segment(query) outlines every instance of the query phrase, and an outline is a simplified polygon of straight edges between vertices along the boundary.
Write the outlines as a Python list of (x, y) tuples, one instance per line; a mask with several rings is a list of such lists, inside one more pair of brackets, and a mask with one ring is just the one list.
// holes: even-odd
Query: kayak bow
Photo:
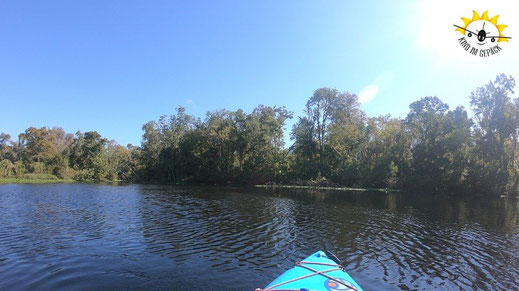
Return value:
[(362, 289), (344, 269), (341, 265), (337, 263), (328, 256), (322, 251), (318, 251), (300, 262), (296, 262), (295, 267), (288, 270), (269, 284), (265, 289), (258, 288), (256, 291), (312, 291), (321, 291), (349, 290), (362, 291)]

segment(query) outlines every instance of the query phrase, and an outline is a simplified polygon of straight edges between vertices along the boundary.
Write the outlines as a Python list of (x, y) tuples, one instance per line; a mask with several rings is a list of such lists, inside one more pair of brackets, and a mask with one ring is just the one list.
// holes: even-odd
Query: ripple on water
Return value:
[(319, 249), (327, 248), (335, 251), (351, 274), (367, 289), (497, 289), (504, 290), (519, 289), (519, 252), (518, 203), (513, 201), (480, 203), (476, 200), (448, 200), (431, 198), (426, 201), (401, 195), (382, 195), (378, 193), (327, 193), (296, 191), (273, 191), (208, 187), (108, 186), (72, 184), (68, 185), (1, 185), (0, 193), (0, 289), (52, 290), (57, 289), (200, 289), (251, 290), (265, 285), (296, 261)]

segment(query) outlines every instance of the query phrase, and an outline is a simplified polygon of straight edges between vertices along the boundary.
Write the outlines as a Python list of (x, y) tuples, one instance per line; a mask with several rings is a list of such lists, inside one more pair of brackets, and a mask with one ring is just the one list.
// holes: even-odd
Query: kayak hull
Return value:
[[(318, 251), (300, 262), (296, 263), (296, 266), (288, 270), (273, 281), (263, 290), (321, 290), (325, 291), (346, 290), (363, 290), (348, 273), (343, 270), (331, 259), (322, 251)], [(316, 271), (322, 273), (316, 273)]]

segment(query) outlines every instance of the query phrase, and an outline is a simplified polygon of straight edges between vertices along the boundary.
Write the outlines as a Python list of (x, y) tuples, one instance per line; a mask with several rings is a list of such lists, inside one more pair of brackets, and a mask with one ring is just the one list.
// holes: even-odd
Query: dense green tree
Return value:
[(334, 103), (332, 121), (329, 126), (328, 143), (326, 162), (329, 168), (325, 172), (336, 183), (352, 186), (361, 186), (360, 182), (362, 178), (360, 175), (363, 165), (361, 159), (361, 155), (362, 145), (366, 142), (365, 133), (366, 119), (365, 114), (360, 108), (357, 96), (349, 93), (343, 93), (338, 95)]
[(294, 154), (295, 170), (294, 175), (306, 179), (315, 179), (319, 177), (333, 178), (334, 182), (349, 185), (355, 184), (358, 180), (358, 152), (362, 139), (365, 115), (360, 109), (357, 96), (347, 93), (341, 93), (335, 89), (325, 88), (318, 88), (307, 102), (305, 110), (306, 116), (301, 118), (294, 126), (291, 135), (294, 143), (291, 149)]
[(50, 129), (45, 127), (39, 128), (30, 127), (23, 133), (19, 135), (19, 146), (17, 154), (25, 164), (27, 169), (32, 173), (39, 174), (54, 174), (63, 173), (68, 167), (67, 157), (69, 148), (73, 141), (73, 135), (65, 133), (63, 129), (57, 127)]
[(205, 162), (203, 165), (206, 171), (206, 176), (209, 182), (215, 182), (226, 183), (231, 182), (234, 168), (235, 151), (233, 147), (236, 137), (234, 130), (232, 119), (232, 112), (225, 110), (208, 112), (203, 127), (203, 131), (205, 138), (203, 158)]
[(451, 187), (456, 188), (465, 178), (465, 162), (467, 158), (467, 149), (470, 145), (471, 139), (471, 121), (467, 116), (466, 111), (461, 107), (449, 112), (449, 106), (436, 97), (426, 97), (410, 104), (410, 111), (405, 120), (406, 127), (411, 137), (411, 148), (412, 154), (411, 171), (407, 173), (408, 186), (431, 190), (445, 190)]
[(140, 161), (143, 166), (143, 170), (141, 174), (141, 179), (150, 181), (158, 176), (159, 172), (158, 163), (159, 165), (159, 156), (162, 150), (163, 146), (161, 142), (160, 132), (157, 124), (155, 121), (151, 121), (143, 125), (142, 129), (144, 132), (142, 139), (142, 151), (140, 157)]
[(113, 140), (108, 143), (106, 152), (108, 165), (107, 174), (106, 178), (109, 180), (116, 180), (131, 181), (135, 179), (137, 174), (138, 168), (138, 158), (135, 152), (137, 149), (131, 145), (125, 147), (118, 144)]
[(518, 180), (517, 155), (516, 151), (519, 128), (517, 98), (514, 103), (510, 95), (514, 93), (515, 79), (501, 74), (492, 82), (472, 92), (470, 98), (473, 111), (476, 119), (475, 134), (476, 144), (473, 150), (472, 164), (470, 168), (472, 187), (491, 193), (517, 192)]
[(15, 167), (13, 163), (10, 160), (6, 159), (2, 159), (4, 160), (0, 160), (0, 177), (3, 178), (10, 178), (14, 176), (15, 172)]
[(315, 135), (314, 131), (315, 129), (313, 122), (307, 117), (299, 117), (298, 122), (292, 127), (291, 138), (294, 142), (290, 149), (292, 154), (292, 165), (291, 167), (292, 171), (291, 175), (294, 179), (299, 178), (299, 179), (308, 180), (316, 178), (319, 174), (319, 162), (317, 157), (318, 151), (318, 143), (314, 137)]
[[(239, 122), (234, 123), (234, 131), (236, 136), (234, 145), (236, 146), (240, 174), (248, 181), (255, 183), (261, 183), (278, 179), (282, 168), (286, 166), (286, 153), (282, 150), (284, 146), (283, 135), (283, 127), (287, 119), (292, 118), (292, 113), (287, 111), (284, 107), (279, 108), (260, 105), (254, 109), (252, 113), (247, 116), (242, 127)], [(238, 112), (233, 115), (238, 115)]]
[(13, 147), (13, 143), (11, 140), (11, 136), (8, 134), (2, 132), (1, 134), (0, 132), (0, 161), (5, 159), (10, 161), (13, 162), (16, 160), (16, 155), (15, 151)]
[(374, 187), (400, 187), (403, 183), (405, 177), (401, 174), (408, 169), (408, 163), (410, 159), (410, 140), (408, 135), (405, 131), (402, 120), (388, 116), (381, 116), (376, 118), (369, 118), (365, 130), (364, 142), (361, 146), (360, 153), (361, 184), (365, 186)]
[(279, 178), (282, 161), (286, 161), (286, 152), (282, 156), (283, 146), (283, 127), (287, 118), (291, 118), (291, 113), (285, 109), (260, 105), (248, 115), (241, 110), (233, 111), (223, 110), (208, 112), (203, 122), (185, 113), (184, 108), (178, 108), (176, 114), (170, 117), (164, 116), (157, 122), (149, 122), (143, 127), (144, 131), (141, 159), (146, 168), (148, 179), (175, 182), (190, 181), (214, 183), (245, 183), (254, 181), (263, 182)]
[(144, 166), (144, 172), (147, 179), (166, 180), (172, 182), (177, 182), (183, 170), (181, 166), (182, 164), (180, 153), (181, 151), (180, 146), (186, 134), (192, 130), (199, 121), (190, 115), (186, 114), (184, 107), (178, 107), (176, 115), (168, 116), (161, 116), (158, 122), (150, 121), (143, 126), (144, 133), (143, 137), (141, 161)]
[(26, 163), (37, 162), (45, 162), (57, 153), (53, 143), (49, 139), (49, 132), (47, 128), (43, 127), (39, 129), (34, 127), (31, 127), (27, 129), (26, 128), (25, 132), (19, 135), (19, 142), (23, 145), (23, 149), (21, 153), (23, 159)]
[(135, 179), (140, 168), (138, 161), (140, 149), (132, 146), (124, 147), (114, 144), (107, 145), (107, 140), (101, 137), (97, 132), (77, 133), (76, 136), (67, 133), (61, 128), (55, 127), (50, 129), (46, 127), (39, 128), (31, 127), (20, 134), (17, 142), (11, 141), (8, 134), (0, 133), (0, 177), (23, 178), (26, 174), (34, 178), (50, 178), (55, 177), (65, 179), (75, 178), (79, 180), (113, 180), (117, 179), (128, 180)]
[(180, 150), (180, 146), (186, 134), (193, 129), (198, 121), (192, 116), (185, 113), (185, 108), (181, 107), (177, 107), (177, 113), (167, 118), (164, 115), (159, 121), (159, 126), (161, 139), (162, 149), (160, 153), (160, 160), (159, 164), (162, 169), (165, 169), (165, 173), (167, 174), (167, 180), (173, 182), (178, 182), (182, 172)]
[(87, 133), (76, 132), (76, 138), (73, 143), (71, 149), (70, 162), (72, 167), (77, 171), (77, 178), (81, 180), (104, 180), (108, 172), (108, 163), (107, 156), (105, 152), (105, 147), (108, 141), (95, 131), (85, 132)]

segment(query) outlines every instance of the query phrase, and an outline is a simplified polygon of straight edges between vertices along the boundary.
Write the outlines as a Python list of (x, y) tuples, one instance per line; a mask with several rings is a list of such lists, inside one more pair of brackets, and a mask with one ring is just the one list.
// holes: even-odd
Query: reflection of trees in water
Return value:
[[(146, 244), (151, 251), (170, 256), (179, 262), (196, 257), (204, 257), (212, 261), (213, 266), (219, 267), (220, 257), (247, 263), (257, 266), (266, 264), (271, 266), (280, 263), (280, 258), (291, 257), (285, 261), (291, 264), (298, 254), (298, 250), (304, 249), (309, 251), (325, 247), (333, 237), (343, 232), (339, 229), (330, 228), (329, 220), (339, 220), (338, 216), (331, 216), (326, 207), (314, 207), (313, 203), (305, 203), (283, 197), (275, 197), (255, 192), (248, 194), (241, 191), (189, 188), (189, 195), (175, 190), (145, 191), (145, 205), (141, 211)], [(345, 216), (353, 215), (349, 210)], [(316, 196), (319, 200), (323, 196)], [(317, 200), (311, 198), (309, 202)]]
[(179, 261), (183, 261), (193, 255), (210, 258), (214, 258), (213, 254), (218, 253), (223, 258), (247, 257), (249, 252), (261, 247), (266, 242), (276, 241), (273, 237), (257, 239), (258, 236), (270, 235), (273, 222), (280, 218), (270, 215), (271, 201), (252, 197), (241, 199), (231, 190), (208, 189), (190, 187), (187, 194), (177, 188), (169, 188), (158, 191), (145, 191), (145, 204), (141, 210), (144, 234), (147, 244), (151, 251), (167, 255)]
[(279, 259), (273, 259), (274, 253), (286, 251), (287, 238), (293, 235), (290, 219), (291, 200), (274, 198), (267, 199), (228, 189), (188, 187), (184, 189), (175, 187), (154, 191), (144, 190), (141, 210), (144, 238), (147, 250), (153, 253), (168, 257), (177, 264), (173, 272), (191, 278), (218, 277), (220, 272), (232, 272), (233, 276), (227, 274), (224, 281), (228, 284), (245, 277), (254, 279), (249, 270), (266, 268), (274, 271)]
[[(195, 273), (231, 271), (251, 276), (247, 269), (272, 277), (278, 274), (273, 271), (288, 268), (293, 262), (318, 249), (330, 249), (336, 252), (353, 274), (366, 274), (374, 280), (400, 284), (407, 288), (422, 288), (426, 286), (443, 286), (447, 288), (488, 288), (485, 283), (474, 283), (475, 278), (486, 283), (492, 278), (517, 274), (511, 268), (518, 263), (512, 250), (517, 250), (517, 202), (510, 200), (483, 200), (422, 197), (400, 194), (326, 192), (293, 190), (285, 191), (269, 191), (253, 189), (202, 188), (192, 187), (180, 188), (176, 187), (155, 191), (143, 190), (143, 204), (141, 211), (145, 241), (148, 250), (171, 258), (180, 266), (180, 270), (194, 270), (193, 261), (197, 264)], [(506, 286), (512, 281), (504, 278), (502, 285), (497, 283), (493, 286)], [(502, 236), (503, 232), (513, 236)]]
[(500, 230), (501, 231), (513, 230), (517, 228), (519, 216), (518, 210), (519, 206), (518, 200), (512, 199), (490, 198), (474, 198), (470, 197), (466, 198), (440, 197), (412, 197), (404, 196), (401, 202), (412, 208), (418, 215), (426, 216), (429, 220), (450, 224), (454, 224), (460, 227), (469, 224), (476, 224), (481, 226), (490, 231)]

